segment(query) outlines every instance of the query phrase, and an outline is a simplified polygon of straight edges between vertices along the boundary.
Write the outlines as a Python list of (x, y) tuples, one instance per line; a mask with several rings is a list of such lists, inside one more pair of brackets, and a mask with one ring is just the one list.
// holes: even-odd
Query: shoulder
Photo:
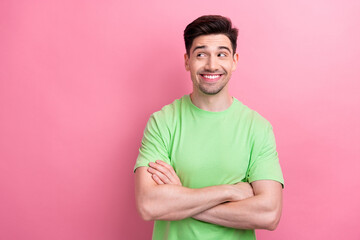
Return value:
[(157, 111), (152, 114), (151, 113), (150, 120), (148, 121), (155, 122), (158, 126), (159, 128), (163, 127), (167, 127), (168, 128), (175, 124), (179, 116), (182, 106), (184, 103), (186, 95), (181, 98), (177, 99), (176, 98), (173, 102), (162, 107), (161, 110)]
[(162, 107), (161, 110), (154, 112), (152, 115), (157, 118), (164, 119), (171, 117), (174, 114), (180, 109), (181, 105), (182, 102), (184, 97), (183, 97), (179, 99), (175, 99), (173, 102)]
[(244, 122), (248, 122), (249, 123), (249, 127), (254, 129), (255, 130), (265, 129), (271, 127), (271, 125), (269, 121), (263, 116), (260, 113), (244, 104), (240, 101), (236, 99), (237, 103), (237, 112)]

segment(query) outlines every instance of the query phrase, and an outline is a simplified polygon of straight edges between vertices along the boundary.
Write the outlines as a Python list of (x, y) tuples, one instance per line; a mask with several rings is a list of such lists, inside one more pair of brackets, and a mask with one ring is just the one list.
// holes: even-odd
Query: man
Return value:
[(153, 235), (153, 239), (189, 240), (194, 239), (255, 239), (254, 229), (263, 229), (274, 230), (278, 224), (281, 215), (283, 178), (277, 155), (274, 135), (271, 124), (256, 112), (250, 109), (229, 94), (228, 85), (232, 73), (236, 68), (238, 57), (236, 51), (237, 29), (232, 28), (230, 20), (224, 17), (211, 15), (198, 18), (186, 27), (184, 34), (186, 48), (185, 67), (190, 73), (193, 84), (193, 91), (151, 115), (145, 130), (135, 167), (136, 202), (138, 210), (144, 220), (155, 220)]

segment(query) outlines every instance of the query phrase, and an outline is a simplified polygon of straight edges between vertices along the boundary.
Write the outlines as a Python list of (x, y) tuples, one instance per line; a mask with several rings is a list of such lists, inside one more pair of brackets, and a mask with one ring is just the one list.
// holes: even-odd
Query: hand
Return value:
[(247, 198), (253, 197), (254, 195), (253, 189), (251, 185), (249, 183), (245, 182), (239, 182), (239, 183), (232, 185), (234, 191), (234, 195), (232, 201), (238, 201), (243, 200)]
[(182, 186), (181, 182), (175, 171), (172, 167), (172, 166), (158, 159), (155, 163), (151, 162), (149, 164), (148, 172), (152, 174), (152, 177), (155, 182), (159, 185), (164, 184), (172, 184)]

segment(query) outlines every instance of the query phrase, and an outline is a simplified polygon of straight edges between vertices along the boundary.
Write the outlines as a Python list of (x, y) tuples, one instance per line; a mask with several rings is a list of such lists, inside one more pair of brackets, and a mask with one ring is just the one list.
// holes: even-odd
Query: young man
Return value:
[(136, 202), (138, 210), (144, 220), (155, 220), (153, 235), (153, 239), (187, 240), (194, 239), (220, 239), (224, 240), (243, 239), (255, 239), (254, 229), (263, 229), (274, 230), (278, 224), (281, 215), (283, 178), (277, 155), (275, 140), (271, 124), (256, 112), (250, 109), (229, 94), (228, 85), (232, 73), (236, 68), (238, 57), (236, 51), (237, 29), (232, 28), (231, 21), (225, 17), (209, 15), (198, 18), (186, 27), (184, 34), (186, 48), (185, 67), (190, 73), (193, 84), (193, 91), (151, 115), (146, 127), (134, 170), (136, 178)]

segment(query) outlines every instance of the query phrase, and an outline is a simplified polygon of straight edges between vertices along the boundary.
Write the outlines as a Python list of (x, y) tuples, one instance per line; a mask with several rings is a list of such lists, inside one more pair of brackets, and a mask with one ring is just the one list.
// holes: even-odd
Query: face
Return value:
[(185, 66), (187, 71), (190, 71), (191, 77), (193, 84), (194, 91), (199, 91), (204, 94), (209, 95), (214, 95), (219, 93), (222, 91), (227, 91), (227, 84), (231, 77), (232, 73), (236, 68), (238, 58), (238, 54), (233, 54), (231, 42), (227, 36), (223, 34), (216, 34), (212, 35), (203, 35), (194, 39), (189, 55), (185, 54)]

